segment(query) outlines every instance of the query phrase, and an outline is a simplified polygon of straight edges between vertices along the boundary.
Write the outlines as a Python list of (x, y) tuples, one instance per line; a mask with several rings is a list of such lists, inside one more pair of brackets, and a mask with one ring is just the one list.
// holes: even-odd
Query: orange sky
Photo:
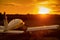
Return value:
[(26, 13), (34, 14), (38, 14), (38, 10), (39, 8), (37, 7), (42, 6), (52, 9), (51, 13), (54, 14), (60, 14), (60, 8), (59, 10), (60, 6), (59, 3), (60, 5), (60, 1), (56, 0), (0, 0), (0, 12), (4, 12), (4, 11), (9, 14), (28, 14)]

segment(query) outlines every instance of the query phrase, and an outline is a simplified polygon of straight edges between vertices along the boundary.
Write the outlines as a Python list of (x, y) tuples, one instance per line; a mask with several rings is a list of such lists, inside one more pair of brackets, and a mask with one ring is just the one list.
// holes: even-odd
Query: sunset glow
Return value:
[[(60, 5), (59, 4), (60, 4), (60, 2), (58, 0), (0, 0), (0, 12), (6, 12), (7, 14), (28, 14), (29, 13), (29, 14), (38, 14), (39, 13), (39, 14), (48, 14), (49, 12), (50, 14), (60, 14)], [(52, 9), (50, 10), (50, 9)], [(42, 6), (42, 7), (41, 6)], [(38, 8), (39, 7), (39, 8)], [(51, 11), (51, 12), (50, 12)]]
[(40, 7), (38, 13), (41, 14), (48, 14), (50, 11), (50, 9), (45, 7)]

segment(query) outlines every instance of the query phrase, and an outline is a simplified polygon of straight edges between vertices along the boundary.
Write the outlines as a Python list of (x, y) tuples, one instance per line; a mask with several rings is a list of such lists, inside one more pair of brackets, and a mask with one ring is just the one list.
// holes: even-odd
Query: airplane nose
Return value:
[(14, 19), (10, 21), (8, 25), (8, 29), (14, 29), (22, 27), (25, 23), (24, 24), (23, 20), (19, 19)]

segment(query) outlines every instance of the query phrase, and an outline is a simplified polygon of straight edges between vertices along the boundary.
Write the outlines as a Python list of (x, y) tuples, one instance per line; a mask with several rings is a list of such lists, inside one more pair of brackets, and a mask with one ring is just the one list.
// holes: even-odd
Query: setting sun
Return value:
[(38, 13), (41, 14), (48, 14), (50, 11), (50, 9), (45, 7), (39, 7), (39, 9)]

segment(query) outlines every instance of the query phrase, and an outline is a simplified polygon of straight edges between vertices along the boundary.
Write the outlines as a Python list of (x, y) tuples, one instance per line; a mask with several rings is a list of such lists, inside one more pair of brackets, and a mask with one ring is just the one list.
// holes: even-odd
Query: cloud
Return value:
[(6, 3), (8, 4), (4, 4), (8, 6), (8, 5), (13, 6), (20, 6), (22, 4), (14, 3)]
[(34, 0), (0, 0), (0, 7), (1, 5), (8, 6), (28, 6), (33, 4), (34, 5), (35, 4)]
[(47, 1), (49, 0), (37, 0), (37, 2), (40, 2)]
[(29, 5), (27, 6), (31, 5), (35, 5), (36, 3), (45, 1), (47, 0), (0, 0), (0, 5), (12, 6), (19, 6), (17, 5), (21, 6), (19, 5), (26, 5), (24, 6)]
[[(45, 1), (49, 1), (50, 2), (49, 0), (0, 0), (0, 11), (5, 11), (9, 13), (12, 12), (10, 13), (18, 13), (16, 12), (21, 13), (30, 13), (28, 12), (33, 13), (31, 12), (35, 13), (33, 11), (37, 10), (36, 9), (36, 5), (38, 5), (38, 3), (44, 3)], [(39, 4), (39, 5), (40, 5), (41, 4)], [(12, 10), (13, 11), (11, 11), (11, 10)]]

